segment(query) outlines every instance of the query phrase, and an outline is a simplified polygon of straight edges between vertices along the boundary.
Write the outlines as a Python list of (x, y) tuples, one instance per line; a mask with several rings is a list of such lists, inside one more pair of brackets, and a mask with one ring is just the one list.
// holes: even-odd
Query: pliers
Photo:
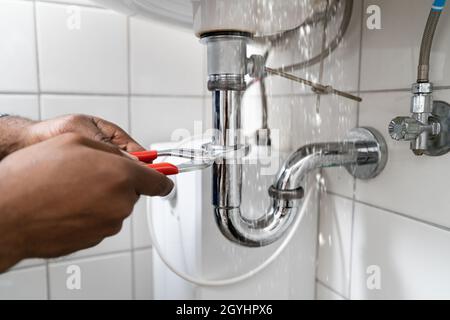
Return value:
[[(131, 155), (137, 157), (139, 161), (146, 163), (148, 168), (156, 170), (165, 175), (175, 175), (179, 173), (194, 171), (208, 168), (215, 161), (209, 157), (205, 151), (188, 149), (169, 149), (167, 150), (151, 150), (136, 152), (132, 152)], [(191, 159), (191, 161), (177, 165), (165, 162), (159, 163), (152, 163), (156, 158), (165, 156), (176, 157)]]

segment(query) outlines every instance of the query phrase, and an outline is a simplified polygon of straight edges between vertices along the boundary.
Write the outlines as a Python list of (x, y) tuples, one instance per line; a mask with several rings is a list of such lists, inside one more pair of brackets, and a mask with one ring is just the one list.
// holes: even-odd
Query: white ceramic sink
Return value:
[(281, 31), (291, 29), (300, 24), (315, 10), (322, 10), (324, 0), (268, 0), (264, 1), (256, 0), (139, 0), (93, 0), (101, 5), (129, 15), (145, 17), (179, 25), (188, 28), (193, 28), (197, 35), (207, 32), (221, 30), (233, 30), (244, 31), (259, 35), (275, 34)]

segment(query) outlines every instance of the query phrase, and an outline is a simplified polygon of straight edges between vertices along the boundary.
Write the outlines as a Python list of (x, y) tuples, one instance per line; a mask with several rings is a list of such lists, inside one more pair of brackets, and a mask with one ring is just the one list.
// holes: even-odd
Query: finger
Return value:
[(91, 116), (80, 114), (75, 114), (71, 115), (61, 118), (63, 119), (62, 124), (62, 129), (61, 129), (63, 133), (75, 132), (80, 134), (86, 137), (97, 141), (108, 142), (111, 140), (104, 135), (93, 120)]
[(132, 160), (136, 161), (140, 161), (138, 157), (131, 154), (125, 151), (121, 150), (120, 150), (124, 156), (125, 156), (131, 159)]
[(103, 135), (109, 138), (111, 142), (117, 145), (122, 149), (128, 152), (144, 151), (145, 149), (139, 144), (127, 133), (121, 128), (115, 124), (100, 118), (96, 117), (92, 117), (95, 124)]
[(122, 156), (124, 156), (123, 152), (116, 146), (114, 145), (101, 142), (97, 141), (87, 138), (82, 138), (81, 142), (83, 145), (97, 150), (106, 152)]
[(159, 196), (166, 196), (172, 190), (174, 185), (172, 181), (164, 175), (154, 170), (135, 162), (129, 161), (130, 165), (132, 166), (134, 182), (136, 191), (138, 195)]
[(132, 152), (145, 151), (145, 148), (143, 147), (132, 139), (132, 141), (129, 141), (124, 148), (127, 152)]
[(82, 140), (82, 144), (88, 147), (98, 150), (110, 153), (116, 154), (137, 162), (139, 161), (138, 157), (135, 156), (129, 153), (122, 150), (117, 146), (113, 144), (100, 142), (87, 138)]

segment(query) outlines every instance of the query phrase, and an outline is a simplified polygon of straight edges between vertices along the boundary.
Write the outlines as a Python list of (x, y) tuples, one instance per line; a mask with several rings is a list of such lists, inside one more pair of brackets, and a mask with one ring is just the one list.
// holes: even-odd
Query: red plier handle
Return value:
[(158, 156), (158, 151), (154, 150), (147, 150), (149, 151), (145, 151), (133, 152), (130, 154), (136, 157), (141, 161), (147, 163), (151, 163), (152, 161), (157, 159), (159, 155)]
[(159, 155), (158, 156), (158, 151), (154, 150), (147, 150), (149, 151), (132, 152), (131, 155), (133, 155), (137, 157), (139, 161), (141, 161), (145, 163), (147, 163), (147, 167), (156, 170), (161, 173), (165, 175), (175, 175), (179, 173), (179, 168), (176, 166), (170, 163), (158, 163), (154, 164), (150, 162), (157, 159)]

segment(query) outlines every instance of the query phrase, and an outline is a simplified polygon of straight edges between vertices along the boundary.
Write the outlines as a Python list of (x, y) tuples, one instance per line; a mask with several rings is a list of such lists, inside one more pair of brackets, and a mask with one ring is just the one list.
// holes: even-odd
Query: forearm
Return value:
[(21, 228), (21, 220), (17, 218), (20, 211), (20, 207), (23, 206), (24, 202), (19, 200), (25, 197), (22, 193), (23, 188), (18, 188), (18, 185), (20, 185), (21, 181), (14, 181), (10, 184), (10, 179), (8, 180), (11, 176), (16, 176), (16, 173), (10, 167), (5, 166), (5, 162), (0, 162), (0, 181), (5, 182), (0, 184), (0, 194), (5, 195), (0, 197), (0, 274), (14, 265), (24, 258), (24, 249)]
[(11, 153), (24, 147), (28, 144), (26, 142), (27, 138), (26, 135), (27, 129), (31, 124), (35, 123), (34, 121), (24, 118), (16, 116), (9, 116), (5, 117), (0, 117), (0, 160), (2, 159)]
[[(1, 230), (0, 239), (0, 274), (19, 262), (23, 257), (21, 253), (22, 251), (22, 243), (19, 241), (18, 236), (19, 231), (16, 229), (16, 233), (12, 232), (12, 229), (5, 229), (8, 227), (13, 228), (12, 224), (9, 222), (7, 217), (0, 216), (0, 232)], [(1, 211), (0, 215), (3, 214)]]
[[(19, 233), (16, 227), (14, 218), (11, 212), (10, 197), (12, 189), (3, 190), (7, 188), (4, 183), (0, 185), (0, 194), (6, 195), (0, 198), (0, 273), (5, 271), (22, 259), (20, 253), (18, 237)], [(24, 133), (25, 128), (33, 122), (24, 118), (13, 116), (8, 116), (4, 117), (0, 117), (0, 160), (18, 149), (22, 148)], [(3, 163), (0, 166), (0, 180), (4, 181), (4, 175), (9, 173), (8, 168), (4, 168)]]

